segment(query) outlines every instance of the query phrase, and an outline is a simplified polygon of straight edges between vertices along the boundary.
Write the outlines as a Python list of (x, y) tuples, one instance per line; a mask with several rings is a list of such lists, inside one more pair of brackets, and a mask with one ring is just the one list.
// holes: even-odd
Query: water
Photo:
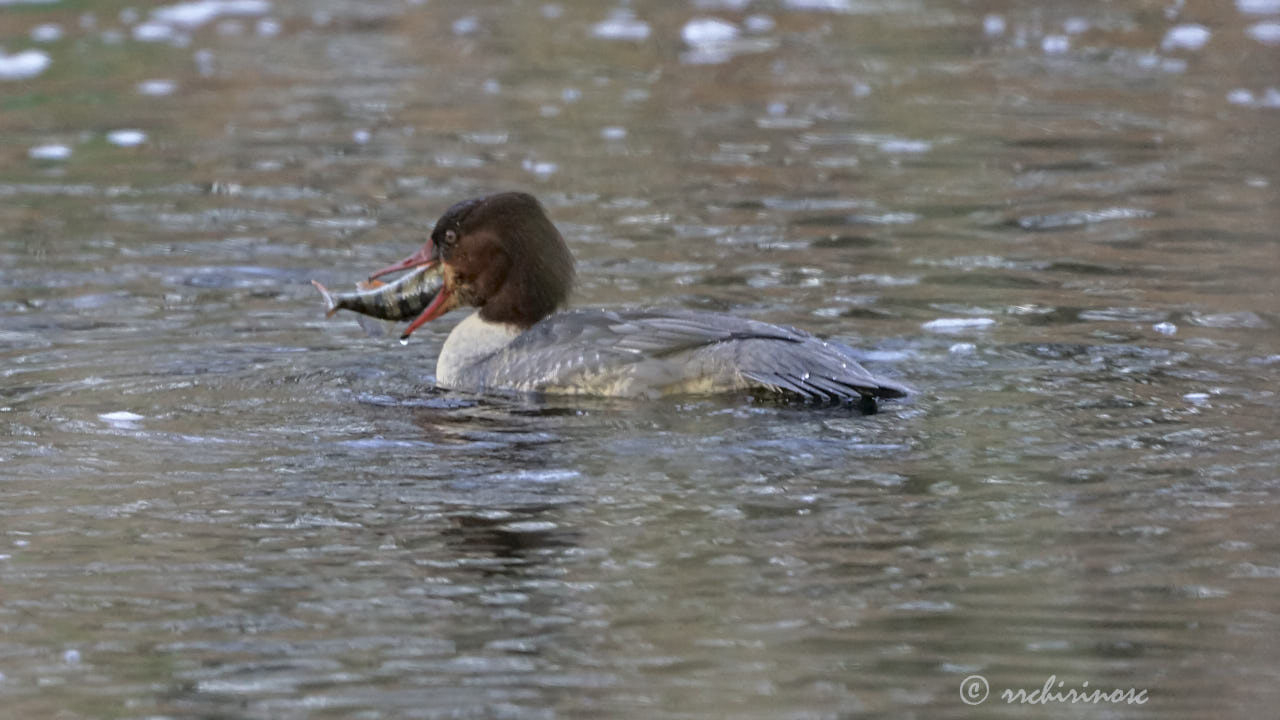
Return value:
[[(1277, 251), (1277, 3), (1222, 3), (663, 2), (514, 4), (320, 1), (305, 3), (8, 3), (0, 17), (0, 429), (0, 699), (15, 717), (209, 718), (712, 717), (1256, 717), (1275, 708), (1280, 624)], [(727, 311), (832, 335), (859, 347), (867, 364), (923, 391), (874, 415), (728, 399), (525, 402), (453, 394), (433, 387), (434, 356), (457, 315), (421, 328), (405, 347), (342, 316), (326, 320), (312, 278), (339, 289), (416, 248), (442, 209), (463, 198), (513, 187), (542, 198), (579, 258), (578, 306), (662, 305)], [(1001, 691), (1041, 688), (1051, 676), (1068, 688), (1146, 689), (1146, 704), (1008, 706)], [(961, 681), (981, 674), (992, 693), (979, 710), (962, 703)]]

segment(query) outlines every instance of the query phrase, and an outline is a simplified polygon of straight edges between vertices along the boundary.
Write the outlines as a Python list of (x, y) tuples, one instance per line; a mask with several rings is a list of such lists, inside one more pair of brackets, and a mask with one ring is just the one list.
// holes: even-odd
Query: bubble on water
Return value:
[(975, 353), (976, 349), (976, 345), (967, 342), (965, 343), (955, 343), (949, 347), (949, 353), (955, 355), (970, 355)]
[(1086, 32), (1089, 28), (1089, 23), (1087, 19), (1079, 17), (1067, 18), (1063, 25), (1063, 30), (1069, 35), (1080, 34)]
[(557, 163), (546, 161), (536, 161), (527, 159), (523, 161), (522, 166), (525, 170), (534, 174), (540, 177), (547, 177), (558, 171), (559, 167)]
[(371, 132), (366, 129), (357, 129), (353, 131), (352, 136), (353, 141), (358, 144), (367, 144), (371, 138)]
[(1252, 91), (1244, 88), (1236, 88), (1227, 93), (1226, 99), (1230, 104), (1245, 105), (1252, 105), (1255, 101), (1255, 97)]
[(744, 28), (750, 33), (761, 34), (769, 32), (776, 28), (776, 22), (771, 16), (763, 14), (753, 14), (744, 19)]
[(695, 18), (686, 23), (682, 29), (681, 34), (682, 40), (690, 46), (697, 47), (726, 43), (738, 37), (741, 31), (735, 24), (716, 18)]
[(998, 36), (1004, 34), (1007, 28), (1007, 23), (1003, 16), (996, 14), (988, 14), (983, 19), (983, 31), (986, 36)]
[(198, 72), (203, 76), (207, 77), (213, 75), (215, 70), (214, 61), (214, 52), (208, 49), (198, 49), (193, 54), (193, 59), (196, 64)]
[(163, 7), (150, 11), (151, 21), (192, 29), (224, 16), (246, 16), (261, 15), (270, 11), (271, 3), (267, 0), (196, 0)]
[(147, 138), (146, 133), (140, 130), (134, 129), (121, 129), (108, 132), (106, 137), (107, 141), (114, 145), (121, 147), (135, 147), (145, 142)]
[(51, 161), (59, 161), (68, 159), (72, 153), (71, 148), (65, 145), (57, 144), (50, 144), (33, 147), (28, 150), (28, 155), (32, 160)]
[(596, 38), (612, 40), (639, 41), (645, 40), (649, 37), (651, 29), (648, 23), (634, 18), (630, 12), (624, 11), (617, 11), (607, 19), (592, 26), (591, 35)]
[(1199, 392), (1185, 393), (1182, 397), (1185, 401), (1195, 405), (1203, 405), (1207, 403), (1210, 397), (1209, 393)]
[(941, 318), (926, 322), (921, 326), (926, 330), (934, 332), (959, 332), (967, 330), (983, 329), (993, 326), (996, 322), (993, 318), (979, 317), (971, 318)]
[(475, 33), (479, 28), (479, 18), (473, 16), (465, 16), (454, 21), (451, 26), (452, 32), (456, 35), (463, 36)]
[(140, 94), (151, 96), (163, 96), (173, 94), (177, 87), (175, 81), (164, 79), (152, 79), (139, 82), (136, 86), (136, 91)]
[(68, 664), (78, 664), (81, 660), (81, 655), (79, 651), (74, 649), (69, 649), (64, 652), (63, 657), (64, 662)]
[(31, 30), (29, 36), (33, 41), (42, 43), (55, 42), (63, 38), (64, 34), (61, 25), (54, 23), (45, 23), (36, 26)]
[(1253, 14), (1269, 14), (1280, 13), (1280, 0), (1236, 0), (1237, 7), (1242, 13)]
[(267, 18), (258, 21), (256, 25), (256, 32), (260, 37), (269, 38), (277, 36), (282, 32), (282, 24), (278, 21), (273, 19)]
[(171, 40), (175, 37), (176, 32), (172, 26), (166, 24), (153, 22), (148, 22), (134, 26), (132, 33), (133, 39), (140, 42), (166, 42)]
[(582, 93), (580, 89), (570, 87), (562, 90), (561, 94), (561, 98), (564, 102), (569, 103), (576, 102), (581, 99)]
[(0, 49), (0, 80), (18, 80), (27, 79), (38, 75), (48, 68), (52, 60), (48, 54), (40, 50), (28, 50), (11, 55), (7, 55)]
[(882, 142), (879, 146), (879, 151), (894, 154), (917, 154), (927, 152), (932, 148), (932, 143), (927, 141), (902, 139), (895, 139)]
[(600, 134), (603, 139), (615, 141), (624, 139), (627, 136), (628, 132), (625, 127), (617, 126), (608, 126), (601, 129)]
[(1206, 26), (1195, 24), (1185, 24), (1171, 28), (1166, 34), (1161, 44), (1161, 48), (1166, 51), (1173, 50), (1197, 50), (1203, 47), (1209, 40), (1211, 36), (1210, 30)]
[(1280, 22), (1274, 21), (1264, 21), (1251, 26), (1245, 31), (1248, 35), (1259, 42), (1268, 45), (1280, 45)]
[(784, 5), (790, 9), (804, 11), (850, 12), (852, 8), (850, 0), (784, 0)]
[(1067, 52), (1070, 48), (1070, 39), (1065, 35), (1050, 35), (1042, 38), (1042, 50), (1047, 54), (1062, 54)]
[(1152, 326), (1152, 329), (1157, 332), (1164, 335), (1174, 335), (1177, 331), (1177, 326), (1173, 323), (1167, 321), (1158, 323)]

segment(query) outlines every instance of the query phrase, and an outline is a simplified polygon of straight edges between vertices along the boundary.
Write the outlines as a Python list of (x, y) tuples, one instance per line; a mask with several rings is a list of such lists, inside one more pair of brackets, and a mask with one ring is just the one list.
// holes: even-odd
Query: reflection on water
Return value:
[[(1276, 134), (1279, 3), (1257, 0), (1222, 3), (777, 2), (317, 3), (216, 0), (165, 4), (0, 2), (0, 697), (17, 717), (964, 717), (1002, 707), (1001, 689), (1038, 689), (1052, 675), (1071, 687), (1148, 689), (1149, 703), (1077, 709), (1112, 716), (1255, 717), (1275, 706), (1277, 479)], [(580, 259), (579, 305), (663, 305), (724, 311), (808, 328), (853, 343), (867, 364), (924, 390), (876, 415), (712, 397), (647, 403), (475, 398), (434, 388), (434, 356), (454, 319), (423, 327), (407, 347), (324, 313), (310, 279), (340, 288), (419, 245), (440, 211), (457, 200), (507, 187), (540, 195)], [(993, 692), (979, 711), (961, 701), (960, 682), (982, 674)]]

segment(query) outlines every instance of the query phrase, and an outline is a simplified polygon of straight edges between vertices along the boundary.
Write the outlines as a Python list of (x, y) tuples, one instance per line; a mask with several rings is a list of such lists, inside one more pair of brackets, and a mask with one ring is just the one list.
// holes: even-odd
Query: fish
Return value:
[(444, 285), (442, 265), (438, 263), (418, 268), (390, 283), (360, 283), (356, 292), (336, 294), (314, 279), (312, 284), (320, 291), (327, 306), (326, 317), (331, 317), (340, 310), (349, 310), (378, 319), (395, 321), (412, 319), (424, 311), (440, 292)]

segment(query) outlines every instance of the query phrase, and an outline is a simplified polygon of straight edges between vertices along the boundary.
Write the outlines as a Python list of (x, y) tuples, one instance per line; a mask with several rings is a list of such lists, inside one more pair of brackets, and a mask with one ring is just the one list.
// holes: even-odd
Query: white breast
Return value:
[(521, 334), (521, 330), (515, 326), (483, 320), (477, 310), (457, 325), (446, 339), (438, 358), (436, 372), (438, 384), (444, 387), (466, 387), (474, 384), (466, 381), (466, 373), (473, 365), (503, 348)]

